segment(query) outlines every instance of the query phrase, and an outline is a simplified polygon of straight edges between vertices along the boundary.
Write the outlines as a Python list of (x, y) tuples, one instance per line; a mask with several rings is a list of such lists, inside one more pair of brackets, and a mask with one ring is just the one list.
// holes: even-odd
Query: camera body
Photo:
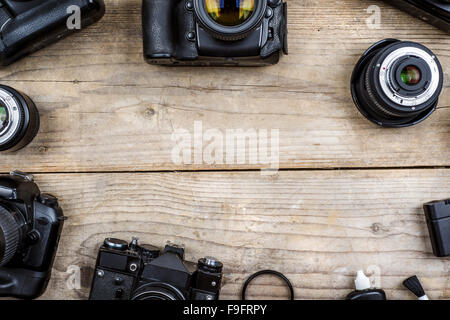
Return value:
[(0, 176), (0, 296), (32, 299), (40, 296), (45, 290), (49, 281), (52, 267), (64, 221), (63, 213), (56, 198), (47, 194), (41, 194), (31, 175), (16, 171), (7, 176)]
[(171, 244), (167, 244), (162, 252), (156, 247), (149, 245), (138, 245), (137, 239), (133, 238), (130, 244), (123, 240), (106, 238), (99, 251), (89, 300), (217, 300), (219, 296), (223, 267), (222, 263), (213, 258), (201, 258), (197, 264), (184, 261), (184, 248)]
[(62, 38), (77, 31), (77, 28), (69, 28), (68, 23), (73, 15), (79, 13), (80, 15), (80, 29), (97, 22), (104, 15), (105, 7), (103, 0), (0, 0), (0, 65), (5, 66)]
[(421, 19), (449, 33), (450, 33), (450, 0), (389, 0), (387, 2), (407, 12), (412, 15)]
[(205, 6), (208, 1), (217, 1), (222, 4), (228, 1), (241, 2), (246, 0), (143, 0), (143, 7), (142, 11), (143, 27), (144, 57), (148, 63), (162, 65), (219, 66), (263, 66), (276, 64), (283, 53), (287, 54), (287, 5), (281, 0), (254, 0), (254, 7), (252, 13), (247, 20), (237, 25), (225, 26), (212, 19)]

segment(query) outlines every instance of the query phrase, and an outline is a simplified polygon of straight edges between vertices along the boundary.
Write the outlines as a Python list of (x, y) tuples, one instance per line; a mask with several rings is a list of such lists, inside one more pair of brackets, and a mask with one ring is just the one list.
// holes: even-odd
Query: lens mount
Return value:
[[(379, 82), (384, 94), (393, 102), (399, 105), (407, 107), (414, 107), (419, 106), (426, 107), (426, 102), (430, 100), (437, 91), (440, 81), (441, 69), (440, 71), (436, 57), (423, 49), (417, 47), (410, 46), (406, 47), (401, 47), (391, 52), (382, 62), (379, 72)], [(408, 87), (400, 78), (402, 70), (408, 66), (413, 66), (419, 69), (421, 74), (421, 78), (419, 82), (413, 86)], [(416, 108), (410, 108), (414, 111)]]
[(267, 0), (255, 0), (255, 6), (251, 15), (242, 23), (238, 25), (223, 25), (214, 20), (207, 11), (206, 4), (206, 0), (193, 0), (194, 6), (194, 10), (196, 18), (201, 27), (202, 27), (212, 36), (217, 39), (227, 41), (234, 41), (242, 39), (246, 37), (259, 26), (260, 26), (265, 14), (267, 7)]
[(436, 108), (439, 96), (443, 87), (443, 71), (438, 59), (429, 49), (420, 44), (412, 42), (405, 42), (394, 39), (385, 39), (373, 45), (365, 52), (356, 65), (351, 80), (351, 90), (353, 99), (360, 112), (369, 120), (381, 126), (390, 127), (406, 127), (420, 123), (433, 113)]
[(0, 113), (2, 117), (0, 125), (0, 151), (15, 151), (21, 149), (31, 142), (36, 135), (39, 129), (39, 114), (35, 105), (31, 99), (25, 95), (7, 86), (0, 85)]
[(173, 286), (167, 283), (159, 282), (151, 282), (142, 285), (135, 290), (131, 296), (131, 300), (170, 300), (174, 301), (179, 300), (186, 300), (185, 296), (180, 290)]

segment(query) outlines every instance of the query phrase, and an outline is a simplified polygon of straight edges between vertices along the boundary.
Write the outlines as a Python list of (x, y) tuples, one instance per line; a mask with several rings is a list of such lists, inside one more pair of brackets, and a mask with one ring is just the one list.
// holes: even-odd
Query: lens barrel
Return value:
[(20, 238), (20, 227), (17, 222), (14, 218), (13, 214), (4, 206), (0, 205), (0, 268), (8, 263), (9, 263), (16, 253), (19, 246)]
[[(266, 12), (267, 6), (267, 0), (254, 0), (254, 4), (252, 1), (251, 14), (247, 17), (239, 21), (238, 17), (235, 23), (229, 21), (225, 24), (220, 22), (223, 20), (217, 18), (213, 18), (210, 6), (208, 2), (217, 0), (193, 0), (195, 14), (196, 18), (200, 25), (202, 27), (212, 36), (217, 39), (227, 41), (234, 41), (242, 39), (246, 37), (261, 24)], [(227, 1), (236, 3), (236, 0), (222, 0), (225, 6)], [(218, 8), (218, 10), (222, 9), (222, 10), (227, 8)], [(234, 5), (236, 10), (238, 6)]]
[(32, 141), (38, 132), (40, 123), (38, 110), (32, 100), (27, 96), (11, 87), (0, 85), (0, 151), (16, 151), (24, 147)]
[(353, 99), (360, 112), (369, 120), (381, 126), (388, 127), (406, 127), (420, 123), (433, 113), (437, 107), (438, 99), (443, 87), (443, 71), (439, 61), (432, 51), (419, 43), (403, 41), (392, 39), (385, 39), (371, 46), (362, 56), (355, 67), (351, 81), (351, 90)]
[(145, 284), (144, 284), (139, 287), (132, 293), (131, 300), (169, 300), (173, 301), (178, 300), (187, 300), (183, 294), (180, 290), (173, 286), (167, 283), (159, 282), (150, 282)]

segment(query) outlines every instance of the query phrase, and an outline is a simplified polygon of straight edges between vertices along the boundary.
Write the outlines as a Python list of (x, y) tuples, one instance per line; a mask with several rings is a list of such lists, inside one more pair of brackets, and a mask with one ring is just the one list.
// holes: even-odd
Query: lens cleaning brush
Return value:
[(413, 276), (403, 281), (403, 285), (419, 298), (417, 299), (419, 300), (429, 300), (428, 296), (426, 295), (424, 290), (417, 276)]

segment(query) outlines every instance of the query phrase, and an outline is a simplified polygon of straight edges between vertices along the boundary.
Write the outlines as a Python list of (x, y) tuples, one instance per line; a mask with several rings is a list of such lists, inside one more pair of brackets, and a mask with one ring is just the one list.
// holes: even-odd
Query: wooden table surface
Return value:
[[(293, 281), (297, 299), (341, 299), (353, 289), (353, 279), (357, 269), (363, 269), (394, 299), (414, 299), (400, 284), (406, 278), (417, 273), (432, 299), (450, 299), (450, 259), (440, 259), (433, 256), (422, 208), (423, 202), (450, 197), (450, 36), (377, 0), (289, 0), (289, 54), (278, 65), (265, 68), (169, 68), (146, 65), (142, 56), (140, 0), (106, 0), (107, 14), (98, 24), (30, 56), (0, 71), (1, 82), (25, 92), (36, 102), (41, 114), (41, 131), (31, 145), (19, 152), (2, 155), (0, 172), (16, 169), (33, 173), (42, 191), (57, 195), (68, 219), (65, 225), (49, 287), (43, 299), (87, 299), (98, 247), (105, 237), (112, 236), (128, 239), (137, 235), (141, 241), (161, 246), (168, 240), (186, 245), (186, 259), (193, 260), (211, 254), (224, 262), (225, 271), (222, 299), (237, 299), (244, 280), (253, 272), (267, 268), (282, 271)], [(389, 37), (421, 42), (437, 53), (445, 73), (445, 85), (437, 111), (422, 124), (406, 129), (385, 129), (375, 126), (358, 113), (350, 97), (349, 82), (353, 67), (361, 54), (374, 42)], [(279, 172), (271, 175), (262, 174), (260, 164), (174, 163), (172, 153), (176, 144), (171, 135), (179, 129), (193, 131), (195, 122), (202, 124), (203, 130), (214, 129), (224, 133), (230, 129), (279, 129)], [(285, 298), (287, 290), (276, 280), (269, 277), (257, 281), (250, 290), (253, 298)], [(371, 15), (365, 11), (372, 4), (382, 8), (380, 29), (369, 29), (365, 20)]]

